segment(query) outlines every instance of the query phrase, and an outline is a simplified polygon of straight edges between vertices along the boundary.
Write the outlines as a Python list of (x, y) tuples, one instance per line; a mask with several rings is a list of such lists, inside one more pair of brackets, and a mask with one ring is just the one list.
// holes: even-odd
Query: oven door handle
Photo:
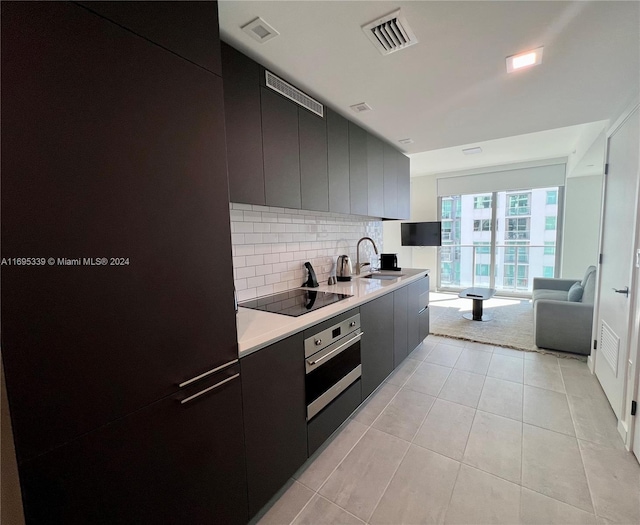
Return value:
[(340, 345), (330, 352), (315, 360), (307, 360), (307, 364), (311, 367), (316, 365), (323, 361), (337, 352), (342, 351), (346, 346), (350, 346), (353, 343), (360, 340), (364, 332), (360, 332), (354, 337)]

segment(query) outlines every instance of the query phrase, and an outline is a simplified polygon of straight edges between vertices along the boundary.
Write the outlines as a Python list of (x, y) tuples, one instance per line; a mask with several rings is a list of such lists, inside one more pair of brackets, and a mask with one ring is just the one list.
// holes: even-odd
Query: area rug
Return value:
[(491, 320), (487, 322), (470, 321), (462, 317), (463, 313), (472, 312), (472, 301), (468, 299), (462, 299), (453, 294), (431, 293), (429, 302), (430, 316), (430, 334), (478, 342), (528, 351), (536, 351), (546, 353), (553, 353), (546, 350), (539, 349), (534, 343), (533, 332), (533, 309), (530, 300), (526, 300), (495, 297), (484, 302), (483, 306), (484, 314), (490, 316)]

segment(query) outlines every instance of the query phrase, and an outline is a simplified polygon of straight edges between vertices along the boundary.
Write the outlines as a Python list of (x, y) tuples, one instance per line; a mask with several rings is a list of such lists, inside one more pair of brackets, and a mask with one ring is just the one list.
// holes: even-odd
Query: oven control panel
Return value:
[(304, 343), (305, 353), (305, 358), (307, 358), (324, 348), (330, 345), (360, 328), (360, 315), (359, 313), (307, 338)]

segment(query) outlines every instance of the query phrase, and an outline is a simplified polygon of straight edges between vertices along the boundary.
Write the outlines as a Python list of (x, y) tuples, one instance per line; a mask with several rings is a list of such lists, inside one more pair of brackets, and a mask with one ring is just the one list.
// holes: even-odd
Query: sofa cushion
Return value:
[(583, 292), (584, 290), (580, 283), (576, 283), (572, 285), (567, 294), (567, 300), (571, 302), (580, 302), (583, 296)]
[(533, 291), (533, 300), (534, 302), (540, 299), (547, 299), (561, 301), (567, 301), (568, 292), (561, 290), (554, 290), (541, 289)]

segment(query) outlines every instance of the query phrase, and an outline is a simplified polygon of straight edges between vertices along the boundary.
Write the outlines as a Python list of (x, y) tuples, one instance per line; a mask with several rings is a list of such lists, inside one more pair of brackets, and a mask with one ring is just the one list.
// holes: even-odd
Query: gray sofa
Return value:
[(534, 333), (534, 341), (537, 347), (588, 355), (590, 354), (596, 278), (596, 266), (589, 266), (582, 281), (571, 279), (534, 278), (533, 285)]

